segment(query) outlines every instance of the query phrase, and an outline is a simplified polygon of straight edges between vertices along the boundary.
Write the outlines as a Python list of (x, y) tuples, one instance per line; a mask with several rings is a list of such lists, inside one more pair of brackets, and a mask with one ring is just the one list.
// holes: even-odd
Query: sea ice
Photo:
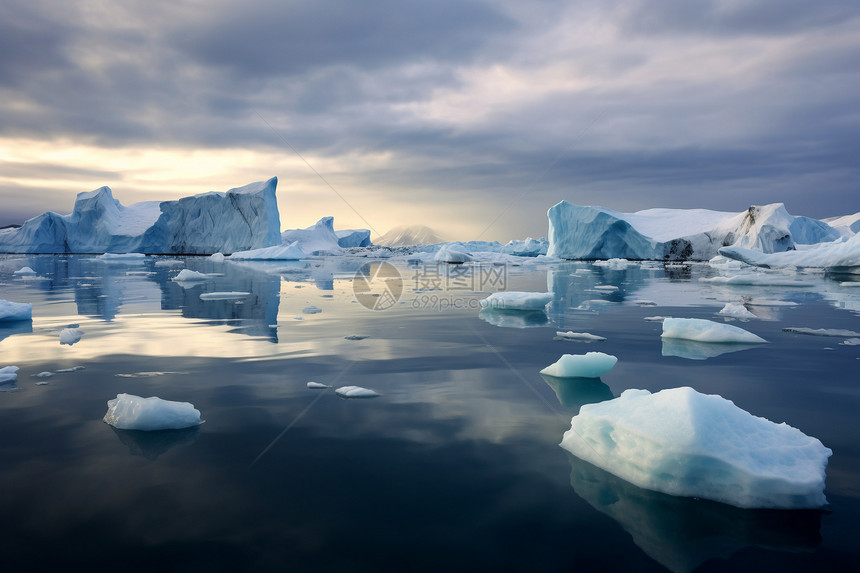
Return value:
[(104, 261), (129, 261), (131, 262), (145, 260), (146, 255), (142, 253), (105, 253), (95, 258)]
[(20, 367), (14, 366), (8, 366), (0, 368), (0, 384), (13, 383), (17, 381), (17, 373)]
[(632, 263), (626, 259), (620, 258), (609, 258), (611, 259), (595, 261), (593, 263), (594, 267), (595, 266), (607, 268), (614, 270), (624, 270), (628, 268)]
[(556, 336), (567, 340), (590, 341), (604, 341), (607, 339), (604, 337), (588, 333), (582, 333), (570, 331), (565, 332), (561, 331), (557, 331)]
[(860, 338), (849, 338), (839, 343), (840, 345), (853, 346), (860, 346)]
[(314, 381), (309, 381), (311, 382), (307, 382), (307, 388), (310, 389), (325, 389), (330, 388), (330, 386), (325, 384)]
[(155, 261), (154, 266), (159, 267), (169, 267), (182, 266), (185, 264), (182, 260), (176, 259), (164, 259)]
[(38, 378), (47, 378), (51, 377), (55, 375), (55, 373), (50, 371), (44, 371), (37, 374), (32, 375)]
[(294, 241), (288, 244), (285, 243), (280, 245), (245, 251), (235, 252), (230, 256), (230, 260), (301, 260), (309, 257), (301, 248), (299, 241)]
[(851, 281), (849, 282), (841, 282), (840, 281), (839, 286), (844, 287), (860, 287), (860, 281)]
[(108, 401), (108, 409), (103, 419), (107, 423), (119, 429), (149, 431), (182, 429), (202, 424), (199, 411), (190, 403), (164, 400), (157, 397), (142, 398), (138, 396), (121, 393), (116, 398)]
[(717, 314), (721, 316), (744, 319), (754, 319), (758, 317), (751, 312), (741, 303), (727, 303)]
[(666, 318), (663, 322), (662, 338), (673, 338), (713, 343), (766, 343), (767, 341), (750, 332), (735, 326), (702, 319), (682, 318)]
[(204, 293), (200, 295), (200, 300), (217, 300), (238, 299), (248, 297), (252, 293), (240, 291), (228, 291), (224, 292), (216, 292)]
[(363, 340), (369, 337), (368, 335), (348, 335), (343, 337), (346, 340), (356, 341)]
[(699, 278), (700, 282), (703, 282), (720, 285), (737, 286), (763, 286), (786, 287), (807, 287), (814, 286), (813, 282), (800, 280), (778, 275), (753, 273), (742, 273), (742, 274), (730, 276), (719, 276), (707, 278)]
[(773, 508), (796, 509), (822, 507), (826, 502), (823, 491), (827, 461), (832, 452), (819, 441), (784, 423), (778, 424), (750, 414), (720, 396), (702, 394), (689, 387), (681, 387), (652, 394), (646, 390), (627, 390), (618, 398), (597, 404), (585, 405), (571, 421), (571, 429), (565, 433), (560, 445), (574, 455), (640, 487), (673, 495), (708, 499), (744, 508)]
[(344, 386), (335, 390), (336, 394), (344, 398), (374, 398), (379, 396), (379, 394), (373, 390), (357, 386)]
[(599, 352), (589, 352), (584, 355), (579, 355), (565, 354), (556, 362), (540, 371), (541, 374), (552, 376), (559, 378), (570, 378), (574, 377), (583, 378), (598, 378), (611, 370), (617, 362), (618, 359), (614, 356)]
[(804, 327), (787, 327), (782, 329), (783, 331), (807, 335), (830, 337), (860, 337), (860, 333), (851, 330), (843, 329), (815, 329)]
[(14, 275), (24, 276), (31, 275), (35, 275), (36, 273), (32, 268), (25, 266), (18, 270), (14, 271)]
[(599, 285), (593, 287), (595, 290), (609, 292), (614, 292), (619, 290), (619, 287), (612, 285)]
[(60, 345), (72, 345), (80, 341), (84, 333), (77, 328), (64, 328), (59, 334)]
[(210, 279), (206, 274), (195, 271), (188, 269), (183, 269), (176, 276), (171, 279), (173, 281), (179, 282), (183, 282), (202, 281)]
[(504, 291), (491, 294), (489, 297), (480, 301), (481, 307), (499, 310), (543, 310), (546, 305), (551, 301), (553, 297), (552, 293), (546, 292), (544, 293), (534, 292)]
[(32, 304), (28, 303), (18, 303), (0, 299), (0, 322), (9, 321), (15, 321), (32, 320)]
[(434, 259), (436, 262), (457, 263), (462, 263), (472, 261), (472, 255), (464, 248), (460, 245), (456, 243), (451, 244), (443, 244), (435, 254)]

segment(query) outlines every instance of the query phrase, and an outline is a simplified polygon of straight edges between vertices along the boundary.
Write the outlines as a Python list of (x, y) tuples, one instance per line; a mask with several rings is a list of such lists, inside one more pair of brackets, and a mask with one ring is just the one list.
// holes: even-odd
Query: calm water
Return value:
[[(716, 273), (707, 267), (610, 270), (583, 264), (510, 266), (488, 286), (446, 276), (439, 290), (428, 290), (428, 268), (397, 263), (404, 285), (399, 301), (386, 310), (371, 311), (356, 301), (352, 280), (363, 259), (244, 265), (190, 258), (107, 264), (91, 257), (5, 256), (0, 259), (0, 298), (34, 304), (33, 322), (0, 325), (0, 366), (19, 365), (18, 385), (0, 393), (0, 546), (4, 571), (99, 569), (183, 571), (312, 570), (844, 571), (860, 569), (860, 346), (839, 345), (844, 339), (783, 333), (787, 326), (860, 330), (860, 291), (819, 275), (804, 275), (805, 287), (716, 287), (697, 280)], [(797, 427), (835, 451), (828, 465), (826, 511), (753, 511), (644, 491), (572, 457), (557, 445), (581, 405), (611, 398), (629, 388), (664, 389), (685, 385), (721, 395), (754, 414)], [(738, 324), (772, 343), (705, 358), (710, 348), (686, 345), (662, 346), (660, 323), (643, 320), (651, 315), (710, 318), (726, 303), (745, 297), (768, 306), (750, 306), (762, 319)], [(194, 403), (207, 422), (192, 430), (153, 433), (118, 431), (102, 422), (107, 400), (122, 392)], [(615, 354), (620, 363), (601, 380), (542, 378), (538, 371), (564, 354), (593, 350)], [(551, 290), (555, 297), (548, 313), (478, 313), (480, 290)], [(307, 390), (308, 380), (339, 386), (351, 384), (372, 388), (382, 395), (374, 400), (342, 400), (331, 390)], [(588, 344), (555, 339), (556, 330), (585, 331), (607, 337), (606, 342)], [(181, 285), (170, 280), (182, 267), (217, 275), (202, 283)], [(58, 331), (76, 323), (84, 334), (73, 346), (59, 344)], [(203, 301), (201, 292), (244, 291), (251, 294), (239, 300)], [(15, 277), (12, 272), (26, 265), (38, 272), (35, 278)], [(33, 375), (76, 366), (84, 369), (42, 378)]]

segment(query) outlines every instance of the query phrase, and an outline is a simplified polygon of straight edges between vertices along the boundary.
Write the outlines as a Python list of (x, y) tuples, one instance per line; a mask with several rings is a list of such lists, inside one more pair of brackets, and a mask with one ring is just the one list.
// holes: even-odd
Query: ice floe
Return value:
[(832, 452), (819, 441), (784, 423), (779, 424), (752, 415), (720, 396), (702, 394), (688, 387), (665, 390), (652, 394), (646, 390), (627, 390), (618, 398), (596, 404), (585, 405), (571, 421), (571, 429), (565, 433), (560, 445), (574, 455), (640, 487), (673, 495), (708, 499), (744, 508), (818, 508), (827, 503), (823, 493), (827, 461)]
[(345, 398), (357, 399), (366, 398), (374, 398), (379, 396), (379, 394), (373, 390), (353, 385), (354, 386), (344, 386), (337, 389), (335, 391), (338, 396)]
[(26, 266), (13, 272), (14, 275), (23, 276), (34, 275), (38, 274), (31, 268)]
[(251, 295), (251, 293), (242, 291), (226, 291), (222, 292), (213, 292), (201, 294), (199, 298), (202, 300), (224, 300), (245, 298)]
[(556, 333), (556, 337), (567, 340), (586, 341), (606, 341), (605, 337), (600, 336), (589, 333), (568, 331), (567, 332), (557, 331)]
[(108, 409), (103, 419), (107, 423), (119, 429), (149, 431), (182, 429), (202, 424), (200, 412), (190, 403), (165, 400), (157, 397), (144, 398), (139, 396), (121, 393), (114, 399), (107, 401)]
[(823, 329), (825, 328), (816, 329), (805, 327), (786, 327), (781, 330), (788, 332), (807, 335), (829, 337), (860, 337), (860, 332), (844, 329)]
[(294, 241), (290, 243), (251, 250), (235, 252), (229, 258), (229, 260), (299, 260), (308, 258), (308, 254), (301, 248), (299, 241)]
[(9, 321), (15, 321), (32, 320), (32, 303), (19, 303), (6, 300), (0, 299), (0, 322)]
[(59, 340), (61, 345), (67, 345), (71, 346), (80, 341), (84, 333), (80, 329), (76, 328), (66, 328), (61, 330), (59, 334)]
[(206, 274), (195, 271), (188, 269), (183, 269), (174, 277), (170, 280), (177, 282), (195, 282), (208, 280), (209, 278)]
[(750, 332), (735, 326), (702, 319), (684, 318), (666, 318), (663, 322), (662, 338), (670, 338), (690, 340), (699, 342), (718, 343), (766, 343), (767, 341)]
[(504, 291), (491, 294), (490, 296), (480, 301), (481, 307), (486, 308), (500, 310), (542, 310), (551, 301), (553, 297), (552, 293), (546, 292), (543, 293), (537, 292)]
[(542, 369), (539, 373), (559, 378), (598, 378), (610, 371), (618, 361), (617, 357), (600, 352), (589, 352), (583, 355), (564, 354), (558, 361)]
[(309, 381), (306, 385), (308, 389), (326, 389), (331, 387), (331, 386), (321, 383), (314, 381)]
[(754, 319), (758, 317), (755, 314), (751, 312), (741, 303), (727, 303), (721, 310), (717, 312), (718, 315), (728, 317), (744, 319)]

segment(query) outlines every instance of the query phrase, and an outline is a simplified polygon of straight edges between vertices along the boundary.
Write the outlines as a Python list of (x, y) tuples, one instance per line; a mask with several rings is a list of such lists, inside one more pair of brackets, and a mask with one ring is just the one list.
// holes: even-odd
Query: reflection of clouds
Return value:
[(174, 447), (180, 445), (191, 445), (196, 441), (199, 426), (176, 430), (147, 431), (129, 430), (123, 430), (110, 426), (121, 442), (128, 447), (130, 454), (154, 460)]
[(747, 350), (755, 348), (761, 348), (762, 344), (724, 343), (711, 343), (680, 339), (668, 338), (662, 338), (662, 356), (670, 356), (683, 358), (693, 360), (704, 360), (725, 354)]
[(546, 326), (548, 322), (547, 314), (541, 310), (524, 311), (512, 310), (501, 310), (486, 308), (480, 311), (478, 315), (480, 319), (492, 325), (507, 328), (525, 328)]
[(593, 507), (616, 520), (633, 538), (634, 542), (649, 556), (674, 572), (690, 572), (709, 559), (728, 557), (746, 547), (760, 547), (784, 551), (811, 551), (821, 543), (820, 524), (822, 512), (814, 510), (748, 510), (710, 501), (672, 496), (639, 488), (568, 453), (571, 466), (570, 482), (575, 492)]

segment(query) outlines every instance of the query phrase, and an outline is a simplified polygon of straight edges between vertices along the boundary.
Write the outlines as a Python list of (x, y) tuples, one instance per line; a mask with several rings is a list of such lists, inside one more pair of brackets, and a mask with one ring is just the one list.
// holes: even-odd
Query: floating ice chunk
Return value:
[(55, 373), (69, 373), (85, 369), (85, 367), (83, 366), (73, 366), (73, 367), (62, 369), (56, 370)]
[(674, 338), (713, 343), (766, 343), (767, 341), (748, 331), (734, 326), (701, 319), (679, 318), (666, 318), (663, 322), (662, 338)]
[(750, 414), (720, 396), (702, 394), (689, 387), (681, 387), (652, 394), (646, 390), (626, 390), (619, 398), (602, 403), (583, 406), (562, 439), (561, 446), (576, 456), (640, 487), (673, 495), (709, 499), (744, 508), (817, 508), (827, 503), (823, 492), (827, 459), (833, 453), (819, 441), (784, 423), (778, 424)]
[(200, 300), (217, 300), (238, 299), (248, 297), (251, 293), (247, 292), (237, 291), (228, 291), (226, 292), (216, 292), (204, 293), (200, 295)]
[(638, 300), (634, 300), (630, 303), (635, 304), (639, 306), (658, 306), (657, 302), (650, 300), (640, 299)]
[(617, 362), (618, 359), (614, 356), (599, 352), (589, 352), (584, 355), (579, 355), (565, 354), (556, 362), (540, 371), (541, 374), (552, 376), (559, 378), (569, 378), (573, 377), (584, 378), (598, 378), (611, 370)]
[(379, 396), (379, 394), (373, 390), (357, 386), (344, 386), (335, 390), (336, 394), (344, 398), (374, 398)]
[(604, 337), (588, 333), (581, 333), (570, 331), (565, 332), (561, 331), (557, 331), (556, 334), (557, 337), (568, 340), (589, 341), (604, 341), (607, 339)]
[(15, 275), (23, 276), (27, 276), (36, 275), (37, 273), (31, 268), (27, 266), (25, 266), (18, 270), (13, 273)]
[(644, 317), (643, 320), (651, 322), (662, 322), (668, 318), (670, 318), (671, 317), (659, 316), (650, 316), (648, 317)]
[(716, 314), (722, 316), (745, 319), (754, 319), (758, 317), (751, 312), (741, 303), (728, 303)]
[(468, 262), (472, 260), (472, 256), (461, 246), (456, 244), (446, 244), (441, 247), (434, 256), (434, 260), (437, 262), (458, 263)]
[(343, 338), (347, 340), (356, 341), (363, 340), (369, 337), (368, 335), (348, 335)]
[(242, 259), (253, 260), (299, 260), (308, 258), (308, 254), (303, 251), (298, 241), (294, 241), (290, 243), (251, 250), (236, 252), (230, 256), (230, 260)]
[(96, 257), (96, 258), (103, 261), (127, 261), (132, 262), (145, 260), (146, 255), (142, 253), (105, 253)]
[(840, 281), (839, 286), (844, 287), (860, 287), (860, 281), (851, 281), (849, 282), (841, 282)]
[(840, 345), (853, 346), (860, 346), (860, 338), (849, 338), (839, 343)]
[(552, 300), (552, 293), (507, 291), (494, 293), (485, 299), (480, 301), (481, 307), (501, 310), (543, 310), (548, 303)]
[(37, 378), (47, 378), (51, 377), (55, 375), (55, 373), (50, 371), (44, 371), (37, 374), (32, 375)]
[(323, 309), (317, 306), (311, 305), (302, 309), (303, 314), (317, 314), (323, 312)]
[(20, 367), (14, 366), (7, 366), (0, 369), (0, 384), (13, 383), (17, 381), (17, 373)]
[(807, 287), (814, 286), (813, 282), (799, 280), (778, 275), (755, 273), (746, 273), (742, 274), (729, 276), (719, 276), (708, 278), (699, 278), (700, 282), (722, 285), (735, 286), (767, 286), (790, 287)]
[(0, 299), (0, 322), (7, 321), (14, 321), (31, 320), (32, 316), (32, 304), (28, 303), (18, 303)]
[(80, 341), (84, 333), (77, 328), (64, 328), (59, 334), (60, 345), (72, 345)]
[(310, 389), (326, 389), (331, 387), (331, 386), (321, 383), (313, 381), (311, 381), (307, 383), (307, 388)]
[(808, 335), (831, 337), (860, 337), (860, 333), (851, 330), (841, 329), (815, 329), (804, 327), (787, 327), (782, 329), (782, 331)]
[(164, 260), (159, 260), (154, 263), (154, 266), (159, 267), (167, 267), (182, 266), (185, 264), (182, 260), (174, 259), (162, 259)]
[(178, 282), (183, 282), (202, 281), (210, 279), (206, 274), (195, 271), (188, 269), (183, 269), (177, 274), (178, 275), (170, 280)]
[(611, 292), (618, 291), (619, 287), (612, 285), (599, 285), (594, 287), (594, 289), (600, 291)]
[(223, 262), (225, 258), (224, 254), (220, 253), (221, 252), (217, 252), (212, 254), (209, 258), (214, 262)]
[(608, 268), (614, 270), (623, 270), (628, 268), (631, 263), (629, 260), (621, 258), (611, 258), (606, 260), (594, 261), (593, 264), (595, 266)]
[(103, 419), (107, 423), (119, 429), (150, 431), (182, 429), (202, 424), (200, 413), (191, 403), (164, 400), (157, 397), (144, 398), (128, 394), (118, 394), (116, 398), (108, 401), (108, 409)]

